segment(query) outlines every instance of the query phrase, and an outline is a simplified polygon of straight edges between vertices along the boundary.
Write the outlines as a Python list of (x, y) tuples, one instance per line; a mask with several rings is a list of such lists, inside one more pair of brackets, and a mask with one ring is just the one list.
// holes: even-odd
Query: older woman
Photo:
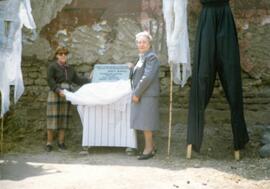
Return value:
[(47, 77), (48, 83), (50, 90), (48, 95), (47, 106), (47, 142), (46, 149), (49, 153), (52, 149), (53, 133), (57, 129), (59, 134), (58, 139), (58, 146), (60, 150), (65, 150), (66, 148), (64, 141), (65, 134), (64, 131), (66, 127), (67, 129), (68, 123), (68, 119), (70, 116), (70, 102), (66, 101), (63, 93), (63, 89), (72, 90), (72, 83), (77, 83), (75, 84), (81, 85), (90, 82), (90, 80), (86, 78), (79, 77), (73, 68), (67, 64), (67, 60), (68, 50), (63, 47), (57, 47), (55, 54), (55, 60), (49, 65), (48, 70)]
[(144, 135), (145, 144), (144, 149), (142, 153), (137, 159), (142, 160), (152, 158), (155, 154), (155, 146), (153, 140), (153, 131), (158, 130), (159, 126), (159, 66), (160, 64), (156, 54), (152, 51), (151, 46), (152, 36), (147, 32), (141, 32), (136, 35), (136, 42), (139, 53), (139, 59), (137, 63), (133, 69), (131, 73), (132, 96), (131, 115), (131, 128), (138, 130), (143, 131)]

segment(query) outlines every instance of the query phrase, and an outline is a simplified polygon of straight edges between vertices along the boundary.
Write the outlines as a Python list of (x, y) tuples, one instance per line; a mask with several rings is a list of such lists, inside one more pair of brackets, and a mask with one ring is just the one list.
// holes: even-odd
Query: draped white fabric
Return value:
[(103, 82), (86, 84), (84, 85), (75, 92), (70, 92), (64, 89), (64, 93), (67, 100), (71, 101), (72, 104), (77, 105), (86, 105), (90, 106), (99, 105), (107, 105), (116, 103), (117, 104), (126, 104), (131, 98), (130, 99), (131, 90), (130, 81), (128, 80), (119, 80), (121, 81), (111, 82)]
[(80, 116), (83, 127), (82, 146), (109, 146), (126, 147), (137, 148), (136, 132), (130, 128), (130, 115), (131, 93), (131, 88), (129, 80), (122, 80), (114, 82), (102, 82), (87, 84), (84, 85), (74, 93), (64, 90), (65, 97), (73, 104), (78, 106), (77, 108)]
[(166, 26), (166, 33), (168, 53), (168, 60), (171, 65), (172, 63), (173, 76), (174, 83), (184, 86), (187, 80), (191, 75), (190, 54), (189, 41), (188, 37), (187, 16), (187, 0), (163, 0), (163, 13)]
[(126, 104), (125, 111), (118, 111), (117, 108), (112, 108), (113, 105), (91, 106), (78, 106), (78, 110), (81, 120), (83, 127), (82, 146), (88, 147), (95, 146), (103, 146), (120, 147), (124, 147), (137, 148), (137, 144), (136, 131), (130, 128), (130, 102)]
[(8, 111), (10, 102), (9, 99), (10, 87), (9, 89), (10, 84), (15, 86), (14, 91), (14, 102), (16, 103), (23, 93), (24, 89), (23, 79), (21, 69), (22, 38), (22, 27), (24, 26), (30, 29), (35, 29), (36, 27), (33, 17), (31, 13), (31, 7), (30, 0), (5, 0), (0, 3), (0, 57), (1, 57), (0, 61), (1, 67), (0, 72), (1, 82), (0, 80), (1, 102), (1, 117)]

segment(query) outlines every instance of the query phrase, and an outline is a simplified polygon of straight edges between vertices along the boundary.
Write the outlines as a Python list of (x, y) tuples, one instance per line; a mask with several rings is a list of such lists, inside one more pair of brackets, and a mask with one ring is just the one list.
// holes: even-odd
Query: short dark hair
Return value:
[(68, 49), (66, 47), (61, 46), (57, 47), (57, 49), (55, 51), (54, 56), (56, 59), (57, 54), (63, 54), (61, 53), (68, 54), (69, 53)]

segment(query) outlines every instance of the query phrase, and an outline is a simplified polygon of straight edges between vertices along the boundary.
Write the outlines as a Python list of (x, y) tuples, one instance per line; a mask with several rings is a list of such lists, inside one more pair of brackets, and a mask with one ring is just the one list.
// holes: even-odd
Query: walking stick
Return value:
[(4, 131), (4, 114), (3, 117), (1, 119), (1, 155), (3, 155), (3, 148), (4, 134), (3, 135)]
[(168, 137), (168, 156), (170, 155), (171, 139), (171, 129), (172, 125), (171, 127), (172, 123), (172, 99), (173, 83), (172, 68), (172, 64), (170, 64), (170, 93), (169, 97), (170, 95), (169, 100), (169, 122)]

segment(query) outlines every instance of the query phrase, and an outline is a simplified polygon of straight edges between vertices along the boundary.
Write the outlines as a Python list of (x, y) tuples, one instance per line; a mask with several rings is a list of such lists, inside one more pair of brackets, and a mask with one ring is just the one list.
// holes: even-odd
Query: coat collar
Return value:
[(150, 54), (154, 52), (152, 51), (154, 50), (150, 49), (148, 51), (143, 54), (142, 53), (142, 58), (145, 59), (145, 57), (146, 57)]
[(60, 63), (56, 60), (55, 63), (57, 65), (61, 68), (65, 68), (64, 69), (69, 67), (69, 66), (66, 62), (64, 65)]

